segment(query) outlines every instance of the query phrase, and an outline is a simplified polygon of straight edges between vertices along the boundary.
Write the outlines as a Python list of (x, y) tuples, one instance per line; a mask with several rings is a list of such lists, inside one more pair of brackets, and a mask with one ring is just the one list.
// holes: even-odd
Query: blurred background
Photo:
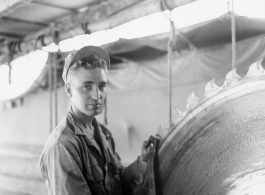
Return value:
[[(265, 1), (261, 0), (122, 0), (77, 0), (73, 1), (59, 0), (0, 0), (0, 185), (0, 195), (43, 195), (48, 193), (43, 180), (37, 170), (35, 165), (46, 140), (53, 129), (65, 115), (71, 104), (65, 93), (61, 76), (65, 57), (71, 50), (77, 50), (86, 45), (93, 45), (102, 46), (110, 54), (111, 66), (108, 77), (109, 81), (106, 107), (103, 113), (96, 117), (109, 128), (115, 140), (117, 150), (122, 159), (124, 165), (128, 165), (135, 160), (140, 153), (142, 142), (152, 134), (156, 134), (161, 123), (168, 128), (170, 121), (174, 121), (175, 108), (185, 111), (188, 97), (193, 91), (198, 98), (203, 98), (205, 85), (214, 78), (217, 85), (222, 86), (227, 73), (232, 70), (232, 21), (234, 21), (236, 47), (235, 47), (237, 74), (243, 77), (247, 72), (250, 65), (264, 58), (265, 54)], [(169, 101), (169, 64), (170, 66), (172, 99)]]

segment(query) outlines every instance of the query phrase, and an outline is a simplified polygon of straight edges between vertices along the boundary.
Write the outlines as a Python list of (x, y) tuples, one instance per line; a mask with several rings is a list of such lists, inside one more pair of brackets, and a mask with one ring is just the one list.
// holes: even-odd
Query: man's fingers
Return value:
[(143, 142), (142, 149), (142, 158), (144, 162), (145, 160), (146, 162), (147, 158), (149, 152), (149, 148), (150, 142), (151, 141), (147, 140)]
[(150, 145), (150, 141), (149, 140), (145, 140), (143, 143), (143, 148), (145, 148), (145, 149)]

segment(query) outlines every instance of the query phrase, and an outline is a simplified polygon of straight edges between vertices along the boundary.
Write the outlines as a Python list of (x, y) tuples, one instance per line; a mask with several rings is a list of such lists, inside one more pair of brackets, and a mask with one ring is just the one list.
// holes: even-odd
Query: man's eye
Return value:
[(104, 85), (99, 85), (99, 89), (104, 89), (106, 86), (106, 84), (102, 84)]
[(84, 85), (83, 88), (86, 89), (91, 89), (93, 87), (90, 85)]

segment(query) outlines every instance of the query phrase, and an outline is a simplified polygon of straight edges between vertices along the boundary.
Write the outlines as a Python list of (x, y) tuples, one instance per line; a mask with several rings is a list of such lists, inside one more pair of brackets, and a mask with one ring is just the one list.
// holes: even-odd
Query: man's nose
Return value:
[(92, 98), (99, 99), (100, 97), (100, 91), (96, 85), (93, 89), (93, 93)]

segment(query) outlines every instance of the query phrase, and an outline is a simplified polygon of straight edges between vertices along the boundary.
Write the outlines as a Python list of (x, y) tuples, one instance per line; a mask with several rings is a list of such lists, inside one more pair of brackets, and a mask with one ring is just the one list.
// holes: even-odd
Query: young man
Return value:
[(71, 99), (71, 107), (67, 113), (66, 117), (62, 120), (50, 135), (45, 145), (38, 162), (38, 166), (51, 195), (77, 195), (81, 194), (88, 195), (109, 195), (136, 194), (140, 188), (143, 181), (143, 173), (146, 169), (146, 163), (148, 142), (146, 140), (143, 145), (142, 155), (131, 165), (125, 169), (121, 166), (120, 159), (115, 150), (115, 144), (110, 132), (105, 126), (96, 121), (95, 116), (102, 112), (107, 90), (107, 74), (110, 61), (108, 54), (102, 48), (93, 46), (86, 46), (76, 52), (71, 52), (66, 58), (63, 73), (63, 79), (65, 83), (65, 89), (66, 93)]

